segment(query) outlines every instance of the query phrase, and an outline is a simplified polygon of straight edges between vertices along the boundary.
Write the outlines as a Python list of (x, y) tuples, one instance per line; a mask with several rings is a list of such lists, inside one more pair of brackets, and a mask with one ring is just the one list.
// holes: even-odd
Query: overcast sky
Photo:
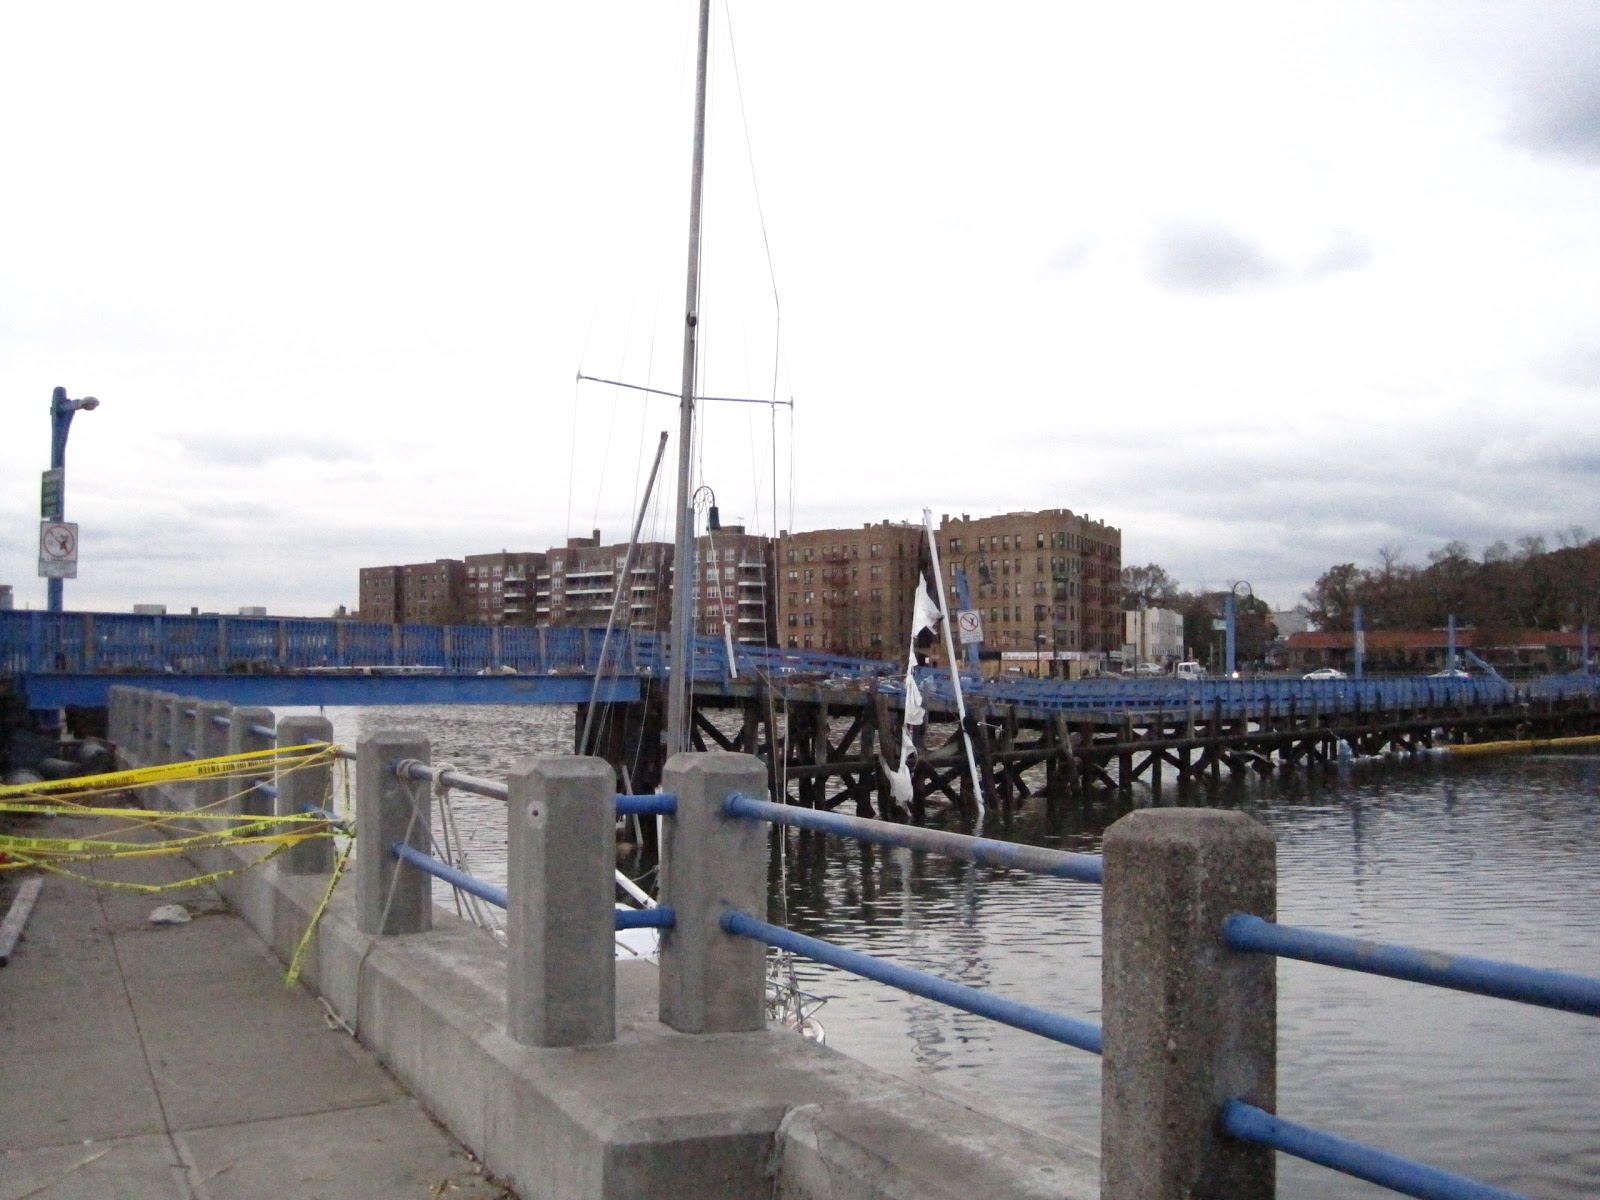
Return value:
[[(710, 404), (695, 477), (754, 532), (1062, 506), (1121, 528), (1125, 564), (1161, 563), (1187, 587), (1250, 581), (1257, 595), (1287, 608), (1325, 567), (1398, 545), (1413, 562), (1455, 538), (1473, 547), (1582, 525), (1600, 533), (1600, 3), (1087, 4), (716, 3), (707, 183), (702, 394), (793, 401), (793, 408)], [(17, 607), (44, 605), (36, 570), (39, 471), (48, 464), (50, 389), (103, 401), (73, 424), (66, 515), (82, 525), (80, 578), (65, 585), (68, 607), (123, 612), (135, 602), (317, 616), (356, 602), (358, 567), (551, 545), (593, 528), (625, 541), (659, 431), (678, 427), (674, 400), (574, 381), (579, 372), (675, 391), (679, 387), (693, 61), (692, 0), (577, 5), (8, 4), (0, 31), (0, 581), (15, 584)], [(671, 540), (670, 498), (654, 507), (646, 535)]]

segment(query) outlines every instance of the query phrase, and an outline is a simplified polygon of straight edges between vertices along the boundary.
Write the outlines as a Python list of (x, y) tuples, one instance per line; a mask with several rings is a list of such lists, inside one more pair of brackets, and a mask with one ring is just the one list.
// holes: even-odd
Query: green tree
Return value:
[(1177, 580), (1173, 579), (1166, 570), (1158, 565), (1152, 563), (1141, 567), (1135, 566), (1124, 567), (1121, 572), (1122, 607), (1129, 611), (1154, 607), (1170, 607), (1170, 601), (1179, 594)]
[(1310, 609), (1310, 619), (1317, 629), (1328, 631), (1350, 631), (1353, 627), (1353, 614), (1355, 606), (1362, 601), (1365, 581), (1364, 574), (1352, 563), (1343, 563), (1328, 569), (1303, 596)]

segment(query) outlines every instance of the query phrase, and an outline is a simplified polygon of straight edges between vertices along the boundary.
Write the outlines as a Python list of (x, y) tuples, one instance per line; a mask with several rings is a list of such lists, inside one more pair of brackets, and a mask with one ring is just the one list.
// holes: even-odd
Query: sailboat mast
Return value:
[(697, 63), (684, 337), (680, 415), (677, 501), (669, 662), (668, 724), (665, 751), (668, 756), (688, 748), (688, 735), (695, 608), (693, 594), (697, 573), (694, 559), (691, 472), (697, 351), (702, 192), (704, 160), (708, 40), (710, 0), (699, 0)]

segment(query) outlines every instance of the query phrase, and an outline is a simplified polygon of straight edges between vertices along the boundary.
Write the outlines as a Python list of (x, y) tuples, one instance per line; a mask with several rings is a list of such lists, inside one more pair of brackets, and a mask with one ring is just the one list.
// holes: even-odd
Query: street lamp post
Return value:
[(1247, 581), (1240, 580), (1233, 584), (1226, 596), (1226, 640), (1225, 668), (1227, 677), (1232, 678), (1236, 672), (1236, 653), (1237, 597), (1241, 587), (1245, 589), (1245, 594), (1253, 599), (1253, 590)]
[[(51, 405), (51, 470), (59, 473), (53, 495), (53, 503), (48, 505), (53, 511), (41, 513), (45, 520), (64, 521), (65, 497), (64, 469), (66, 445), (73, 417), (80, 410), (92, 410), (98, 407), (99, 400), (92, 396), (75, 399), (68, 399), (65, 387), (57, 387), (53, 390)], [(53, 575), (47, 579), (47, 607), (50, 612), (63, 612), (64, 579)]]

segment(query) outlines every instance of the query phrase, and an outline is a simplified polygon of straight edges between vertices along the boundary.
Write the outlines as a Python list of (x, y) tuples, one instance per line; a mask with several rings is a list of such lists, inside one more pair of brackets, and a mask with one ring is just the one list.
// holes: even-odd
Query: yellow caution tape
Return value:
[[(66, 796), (54, 803), (6, 801), (4, 797), (29, 797), (62, 792), (93, 796), (171, 782), (259, 775), (263, 768), (275, 768), (280, 775), (328, 762), (335, 749), (325, 742), (301, 745), (46, 782), (0, 787), (0, 813), (117, 819), (126, 824), (110, 836), (53, 838), (0, 835), (0, 871), (29, 867), (95, 886), (147, 894), (199, 887), (228, 878), (267, 862), (293, 846), (313, 838), (344, 837), (327, 887), (297, 946), (286, 976), (286, 986), (297, 982), (314, 933), (345, 870), (354, 846), (353, 829), (322, 812), (265, 816), (216, 810), (245, 793), (240, 792), (197, 810), (158, 810), (89, 806)], [(269, 852), (245, 864), (168, 883), (148, 884), (99, 878), (68, 869), (66, 865), (224, 848), (272, 847)], [(164, 839), (156, 843), (118, 840), (118, 832), (161, 831)], [(344, 810), (350, 807), (348, 763), (344, 763)], [(231, 828), (182, 828), (185, 822), (226, 824)], [(171, 827), (185, 836), (172, 837), (163, 831)]]
[(278, 821), (266, 821), (231, 830), (206, 831), (186, 837), (164, 840), (160, 843), (130, 842), (91, 838), (65, 839), (18, 837), (0, 834), (0, 852), (19, 854), (83, 855), (98, 857), (126, 856), (130, 857), (149, 856), (184, 850), (283, 838), (298, 840), (325, 835), (322, 830), (275, 833), (259, 833)]
[(304, 959), (315, 931), (329, 904), (342, 875), (353, 848), (353, 839), (343, 847), (338, 855), (327, 887), (295, 948), (285, 978), (285, 987), (293, 987), (299, 981)]
[(91, 808), (87, 805), (22, 805), (0, 801), (0, 813), (26, 813), (30, 816), (119, 816), (130, 821), (154, 822), (173, 821), (265, 821), (269, 824), (280, 821), (326, 821), (326, 817), (311, 813), (288, 813), (270, 818), (240, 813), (220, 813), (202, 808), (191, 808), (187, 810), (158, 811), (153, 808)]
[(205, 759), (138, 768), (104, 774), (33, 783), (0, 786), (0, 797), (48, 794), (61, 791), (96, 790), (119, 790), (158, 783), (237, 776), (265, 766), (301, 766), (330, 759), (334, 749), (325, 742), (291, 747), (284, 747)]
[(104, 879), (80, 874), (46, 861), (35, 862), (31, 865), (47, 872), (94, 886), (143, 893), (152, 893), (200, 886), (233, 876), (263, 864), (289, 848), (291, 841), (287, 839), (260, 859), (224, 870), (164, 884), (146, 884)]

